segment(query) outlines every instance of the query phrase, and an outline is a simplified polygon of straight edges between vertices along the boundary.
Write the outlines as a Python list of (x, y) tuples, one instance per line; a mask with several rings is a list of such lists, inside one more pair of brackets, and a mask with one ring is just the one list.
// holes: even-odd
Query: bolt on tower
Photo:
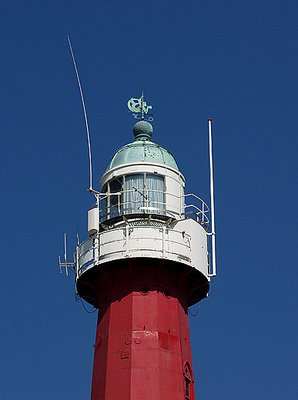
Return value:
[(190, 337), (187, 308), (203, 299), (208, 294), (210, 278), (214, 273), (209, 265), (208, 236), (213, 234), (214, 224), (209, 234), (208, 205), (196, 195), (185, 193), (185, 179), (169, 151), (152, 141), (153, 127), (146, 119), (150, 107), (145, 103), (143, 96), (139, 99), (130, 99), (127, 107), (141, 118), (133, 127), (134, 141), (122, 147), (115, 153), (101, 179), (101, 192), (93, 192), (97, 202), (88, 212), (88, 240), (77, 244), (73, 267), (76, 274), (76, 288), (79, 296), (98, 309), (91, 400), (195, 400)]

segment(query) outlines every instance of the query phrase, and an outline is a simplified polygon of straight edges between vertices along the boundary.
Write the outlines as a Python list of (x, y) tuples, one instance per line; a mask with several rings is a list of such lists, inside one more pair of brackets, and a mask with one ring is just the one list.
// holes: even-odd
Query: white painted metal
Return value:
[(98, 207), (94, 207), (88, 211), (88, 230), (89, 236), (91, 236), (95, 234), (95, 233), (99, 231), (99, 216)]
[(138, 257), (166, 259), (174, 261), (188, 265), (198, 270), (208, 278), (208, 262), (207, 239), (206, 232), (203, 227), (192, 219), (183, 219), (185, 220), (176, 221), (173, 227), (168, 228), (163, 224), (160, 226), (151, 225), (137, 226), (126, 224), (101, 232), (96, 235), (96, 240), (91, 238), (78, 246), (78, 263), (77, 267), (79, 276), (85, 271), (93, 267), (110, 261), (125, 258), (134, 258)]
[(210, 202), (211, 224), (211, 232), (212, 254), (212, 271), (210, 271), (210, 276), (216, 276), (216, 245), (215, 228), (214, 205), (214, 180), (213, 163), (213, 159), (212, 136), (212, 119), (208, 119), (209, 142), (209, 153), (210, 175)]

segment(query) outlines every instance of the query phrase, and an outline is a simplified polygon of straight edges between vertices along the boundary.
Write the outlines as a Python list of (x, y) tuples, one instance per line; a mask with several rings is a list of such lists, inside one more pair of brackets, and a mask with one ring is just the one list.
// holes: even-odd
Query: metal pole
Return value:
[(64, 260), (65, 266), (66, 276), (68, 276), (68, 272), (67, 257), (67, 236), (65, 232), (64, 235)]
[(213, 159), (212, 138), (212, 119), (208, 117), (209, 139), (209, 154), (210, 176), (210, 201), (211, 223), (211, 232), (212, 254), (212, 272), (211, 276), (216, 276), (216, 249), (215, 228), (214, 207), (214, 182), (213, 163)]

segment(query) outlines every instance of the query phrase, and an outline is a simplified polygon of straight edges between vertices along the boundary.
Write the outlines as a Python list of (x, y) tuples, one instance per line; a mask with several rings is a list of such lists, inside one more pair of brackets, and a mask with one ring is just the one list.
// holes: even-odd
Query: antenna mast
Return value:
[(144, 120), (144, 94), (142, 89), (141, 102), (141, 119)]
[(209, 276), (216, 276), (216, 246), (215, 227), (214, 204), (214, 180), (213, 163), (213, 159), (212, 136), (212, 118), (208, 118), (209, 141), (209, 155), (210, 177), (210, 200), (211, 222), (211, 231), (210, 236), (211, 234), (212, 250), (212, 272)]
[(91, 192), (94, 192), (93, 187), (93, 179), (92, 160), (91, 147), (90, 134), (88, 121), (87, 114), (84, 97), (81, 83), (75, 58), (74, 53), (69, 35), (67, 38), (71, 54), (74, 67), (77, 79), (77, 81), (79, 89), (84, 115), (85, 124), (87, 137), (88, 150), (89, 164), (89, 189), (87, 189)]
[(73, 262), (69, 262), (67, 259), (67, 236), (65, 232), (64, 234), (64, 238), (63, 242), (64, 246), (64, 259), (62, 262), (60, 256), (58, 258), (58, 262), (60, 270), (60, 273), (62, 273), (63, 266), (65, 268), (66, 276), (68, 276), (68, 268), (71, 268), (73, 271), (75, 267), (75, 263)]

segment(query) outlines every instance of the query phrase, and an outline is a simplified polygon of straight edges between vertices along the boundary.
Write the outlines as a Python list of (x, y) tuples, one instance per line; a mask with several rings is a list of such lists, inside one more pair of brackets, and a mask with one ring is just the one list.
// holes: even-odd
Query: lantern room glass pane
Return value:
[(165, 210), (164, 197), (164, 177), (161, 176), (156, 174), (147, 174), (146, 177), (146, 183), (148, 203), (148, 210), (153, 213), (160, 213)]
[(121, 212), (121, 201), (122, 181), (122, 177), (118, 177), (110, 182), (109, 185), (109, 190), (110, 194), (109, 199), (110, 197), (109, 212), (109, 217), (111, 218), (119, 216)]
[(142, 212), (142, 207), (144, 207), (145, 196), (144, 193), (144, 174), (134, 174), (125, 176), (124, 190), (123, 213), (124, 214), (138, 213)]
[(100, 210), (100, 220), (102, 221), (117, 217), (121, 215), (136, 214), (164, 214), (166, 209), (165, 205), (164, 186), (164, 177), (157, 174), (143, 173), (141, 174), (133, 174), (115, 178), (103, 187), (103, 192), (106, 192), (106, 196), (103, 196), (101, 200)]

